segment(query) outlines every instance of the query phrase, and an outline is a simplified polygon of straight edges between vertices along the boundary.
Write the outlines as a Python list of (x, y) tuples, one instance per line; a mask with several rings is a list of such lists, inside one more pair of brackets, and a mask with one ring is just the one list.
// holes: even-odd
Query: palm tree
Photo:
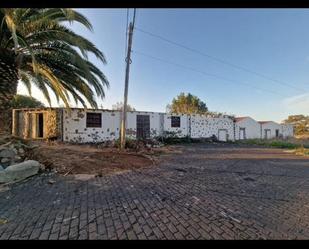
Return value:
[(104, 88), (109, 86), (108, 81), (102, 71), (88, 60), (88, 53), (94, 54), (101, 62), (106, 63), (103, 53), (98, 49), (87, 39), (75, 33), (64, 24), (75, 21), (79, 22), (87, 28), (92, 30), (92, 26), (85, 16), (72, 9), (50, 8), (39, 9), (23, 8), (16, 9), (0, 9), (0, 113), (9, 108), (11, 102), (17, 91), (17, 86), (19, 81), (25, 85), (31, 96), (31, 85), (34, 84), (42, 91), (50, 105), (50, 99), (49, 90), (56, 94), (57, 100), (61, 99), (64, 103), (66, 107), (69, 107), (70, 99), (70, 95), (76, 102), (80, 102), (86, 108), (88, 102), (91, 107), (97, 107), (95, 96), (104, 97)]

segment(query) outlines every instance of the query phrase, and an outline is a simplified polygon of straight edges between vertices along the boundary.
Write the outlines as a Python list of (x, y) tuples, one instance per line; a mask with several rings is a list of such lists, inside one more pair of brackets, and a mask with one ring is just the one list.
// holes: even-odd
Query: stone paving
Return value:
[[(309, 239), (309, 159), (293, 156), (276, 149), (246, 148), (233, 145), (217, 145), (195, 144), (185, 146), (178, 146), (182, 153), (164, 156), (164, 161), (157, 166), (107, 176), (76, 179), (72, 176), (38, 175), (20, 183), (14, 184), (9, 190), (0, 192), (0, 218), (3, 224), (0, 223), (0, 239), (47, 239), (51, 240), (78, 239), (188, 239)], [(48, 183), (51, 179), (56, 182), (52, 184)]]

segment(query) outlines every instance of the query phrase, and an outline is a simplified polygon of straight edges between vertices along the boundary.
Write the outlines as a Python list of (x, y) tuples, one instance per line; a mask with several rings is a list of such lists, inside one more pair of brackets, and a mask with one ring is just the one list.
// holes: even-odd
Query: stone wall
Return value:
[(16, 109), (13, 113), (13, 125), (14, 129), (13, 131), (13, 135), (21, 137), (25, 139), (34, 139), (38, 138), (38, 122), (37, 118), (39, 113), (43, 115), (43, 137), (39, 138), (47, 139), (54, 138), (61, 139), (62, 129), (62, 125), (61, 121), (62, 111), (61, 109), (45, 108), (47, 109)]
[[(164, 126), (164, 130), (165, 134), (174, 134), (179, 137), (182, 137), (189, 136), (189, 125), (190, 127), (189, 120), (189, 115), (185, 114), (178, 115), (176, 114), (164, 114), (164, 118), (163, 122)], [(180, 117), (180, 127), (172, 127), (171, 122), (171, 120), (173, 116), (178, 117)]]
[[(72, 109), (71, 111), (63, 109), (63, 140), (66, 142), (84, 143), (97, 142), (101, 142), (111, 140), (115, 140), (119, 138), (120, 132), (120, 116), (121, 112), (117, 111), (88, 110), (86, 111), (83, 109)], [(92, 113), (101, 113), (102, 117), (102, 127), (87, 127), (86, 122), (87, 116), (87, 112)]]
[(208, 138), (213, 136), (219, 137), (219, 130), (226, 130), (227, 134), (227, 140), (229, 140), (233, 141), (234, 139), (234, 123), (233, 119), (224, 116), (222, 117), (208, 117), (204, 115), (191, 115), (190, 122), (191, 134), (190, 134), (192, 138)]
[(126, 134), (128, 138), (132, 139), (136, 139), (137, 119), (137, 115), (149, 115), (150, 123), (150, 137), (153, 138), (160, 136), (163, 134), (163, 113), (147, 112), (143, 112), (135, 111), (133, 112), (128, 112), (127, 115), (127, 127)]

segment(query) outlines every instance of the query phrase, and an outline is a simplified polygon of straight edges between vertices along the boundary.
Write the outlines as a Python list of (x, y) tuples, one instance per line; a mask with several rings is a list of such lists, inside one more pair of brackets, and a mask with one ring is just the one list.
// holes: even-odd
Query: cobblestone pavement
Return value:
[[(79, 179), (54, 175), (39, 175), (31, 178), (24, 182), (11, 186), (9, 190), (0, 192), (0, 221), (8, 221), (4, 224), (0, 224), (0, 239), (174, 239), (309, 239), (309, 159), (293, 156), (276, 149), (246, 148), (233, 145), (217, 145), (195, 144), (185, 146), (177, 146), (184, 152), (167, 156), (159, 166), (107, 176)], [(51, 180), (55, 180), (54, 184), (47, 183)]]

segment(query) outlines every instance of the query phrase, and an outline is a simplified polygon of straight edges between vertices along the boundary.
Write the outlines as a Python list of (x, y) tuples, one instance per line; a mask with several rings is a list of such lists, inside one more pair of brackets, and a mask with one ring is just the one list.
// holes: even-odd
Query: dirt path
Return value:
[(30, 153), (30, 158), (41, 162), (48, 168), (55, 169), (58, 173), (67, 175), (68, 174), (84, 174), (107, 175), (113, 173), (146, 167), (151, 167), (157, 164), (157, 155), (164, 152), (168, 152), (168, 148), (162, 149), (152, 149), (138, 153), (129, 150), (122, 152), (115, 148), (99, 148), (93, 145), (76, 145), (61, 143), (47, 143), (44, 142), (36, 144), (40, 146)]

